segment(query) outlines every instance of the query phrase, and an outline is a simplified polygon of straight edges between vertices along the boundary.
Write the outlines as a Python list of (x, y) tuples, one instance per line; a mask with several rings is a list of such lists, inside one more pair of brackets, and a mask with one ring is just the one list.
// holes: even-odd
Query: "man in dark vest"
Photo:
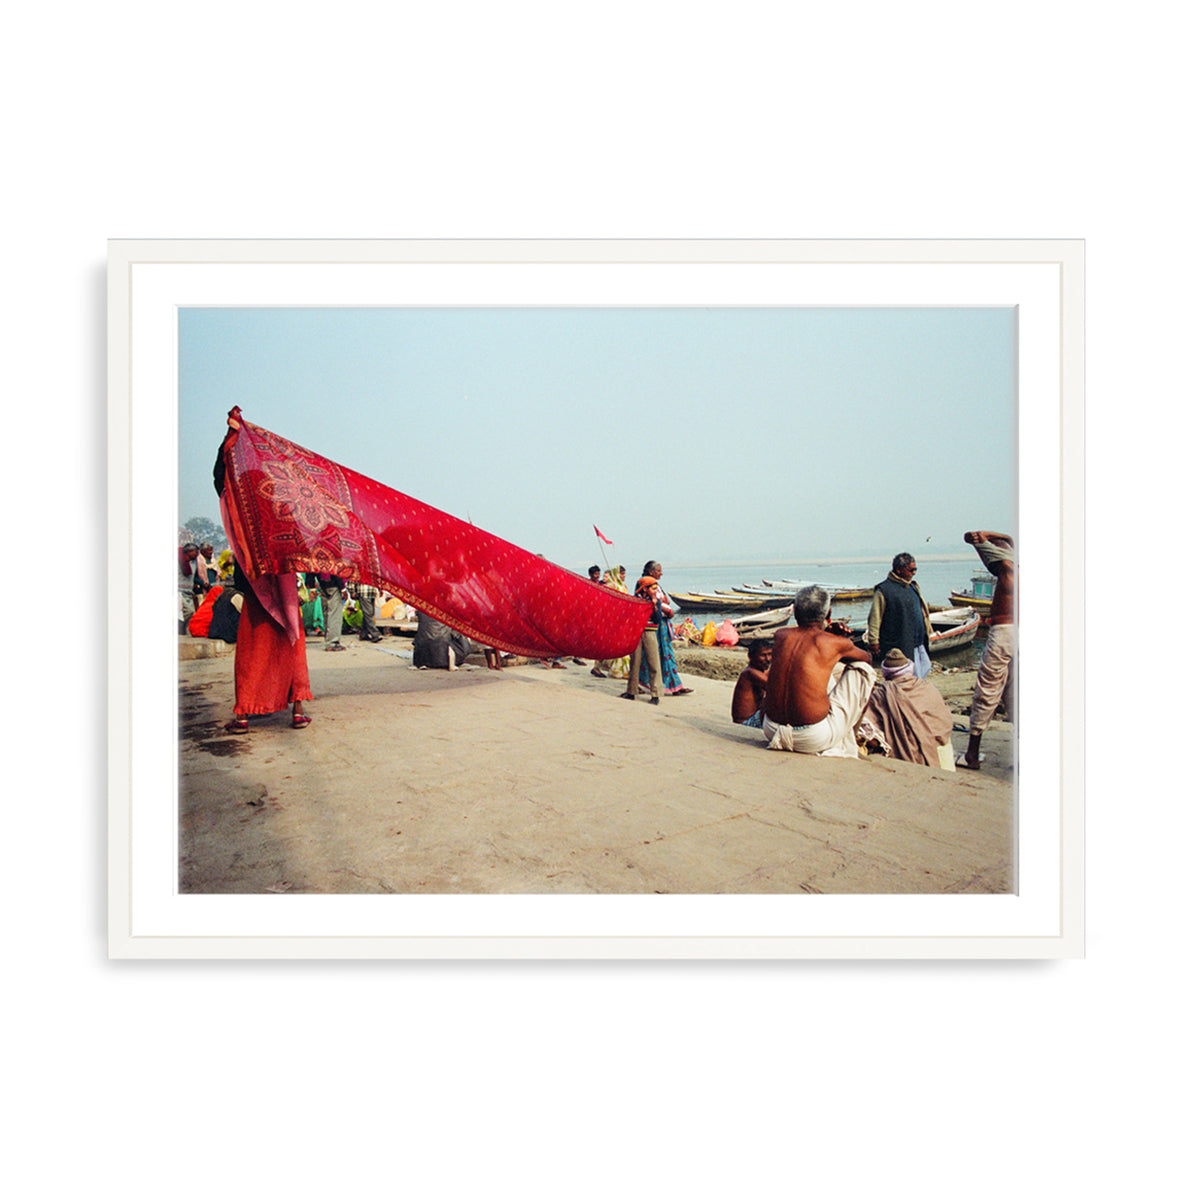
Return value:
[(892, 569), (887, 578), (875, 586), (866, 639), (876, 660), (880, 661), (891, 649), (900, 649), (913, 663), (917, 678), (927, 677), (930, 668), (929, 639), (932, 630), (925, 601), (915, 580), (917, 565), (912, 554), (900, 553), (893, 558)]

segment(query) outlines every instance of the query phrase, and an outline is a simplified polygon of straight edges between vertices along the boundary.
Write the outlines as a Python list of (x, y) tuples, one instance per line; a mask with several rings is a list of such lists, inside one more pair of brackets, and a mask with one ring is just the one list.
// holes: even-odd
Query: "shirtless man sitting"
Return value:
[(732, 722), (756, 728), (762, 728), (762, 713), (773, 650), (772, 644), (763, 639), (749, 644), (749, 664), (736, 681), (731, 707)]
[[(800, 589), (793, 604), (797, 626), (776, 632), (764, 706), (763, 733), (770, 749), (840, 757), (858, 757), (854, 731), (864, 712), (876, 679), (870, 652), (857, 648), (849, 638), (825, 628), (830, 611), (830, 597), (821, 587), (811, 586)], [(839, 676), (834, 671), (841, 664), (845, 664)]]

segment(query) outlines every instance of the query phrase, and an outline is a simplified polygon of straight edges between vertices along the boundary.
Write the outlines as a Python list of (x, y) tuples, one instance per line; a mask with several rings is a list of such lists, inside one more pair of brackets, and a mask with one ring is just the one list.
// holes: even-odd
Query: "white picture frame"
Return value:
[[(1020, 313), (1019, 371), (1021, 562), (1024, 596), (1036, 588), (1039, 611), (1059, 617), (1022, 631), (1022, 687), (1039, 697), (1021, 740), (1020, 884), (1012, 896), (697, 897), (669, 931), (640, 935), (639, 906), (655, 897), (499, 897), (304, 896), (285, 916), (278, 896), (181, 896), (176, 889), (171, 790), (178, 748), (173, 726), (174, 642), (143, 633), (135, 640), (128, 606), (112, 603), (109, 628), (109, 954), (115, 958), (718, 959), (823, 958), (1047, 958), (1083, 956), (1084, 669), (1083, 242), (1075, 241), (113, 241), (109, 248), (109, 584), (111, 596), (135, 595), (134, 581), (161, 558), (161, 518), (148, 513), (143, 497), (175, 494), (177, 309), (194, 304), (668, 304), (681, 302), (858, 305), (1014, 305)], [(797, 899), (808, 903), (802, 928), (795, 921)]]

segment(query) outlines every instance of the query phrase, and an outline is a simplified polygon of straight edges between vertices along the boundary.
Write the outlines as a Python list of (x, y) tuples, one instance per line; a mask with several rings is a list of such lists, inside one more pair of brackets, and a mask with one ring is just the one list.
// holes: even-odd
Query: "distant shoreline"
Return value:
[[(672, 569), (733, 568), (776, 566), (831, 566), (891, 563), (892, 555), (881, 556), (806, 558), (739, 560), (696, 562), (671, 562)], [(919, 561), (932, 562), (978, 561), (975, 553), (920, 554), (916, 551), (912, 551)]]

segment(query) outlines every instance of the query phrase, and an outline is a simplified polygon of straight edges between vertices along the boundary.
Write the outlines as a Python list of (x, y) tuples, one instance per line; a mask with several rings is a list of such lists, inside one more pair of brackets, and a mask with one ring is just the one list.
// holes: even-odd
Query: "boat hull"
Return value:
[(759, 612), (778, 605), (778, 598), (694, 593), (672, 593), (672, 597), (680, 611), (738, 612), (742, 613)]
[(993, 601), (989, 598), (976, 597), (972, 593), (950, 592), (950, 601), (956, 606), (967, 606), (982, 614), (990, 613)]
[(746, 585), (736, 590), (761, 594), (772, 594), (794, 598), (795, 593), (799, 588), (807, 586), (820, 586), (829, 593), (832, 602), (847, 602), (870, 598), (874, 591), (874, 586), (850, 587), (821, 583), (813, 584), (790, 580), (770, 581), (763, 580), (763, 589), (754, 589), (754, 585)]
[(774, 609), (770, 609), (754, 615), (744, 615), (732, 619), (732, 623), (742, 637), (765, 631), (772, 631), (785, 625), (792, 619), (793, 611), (791, 605)]
[(971, 644), (983, 625), (982, 617), (976, 614), (953, 621), (939, 624), (935, 616), (933, 620), (934, 631), (930, 638), (929, 651), (931, 655), (941, 653)]

